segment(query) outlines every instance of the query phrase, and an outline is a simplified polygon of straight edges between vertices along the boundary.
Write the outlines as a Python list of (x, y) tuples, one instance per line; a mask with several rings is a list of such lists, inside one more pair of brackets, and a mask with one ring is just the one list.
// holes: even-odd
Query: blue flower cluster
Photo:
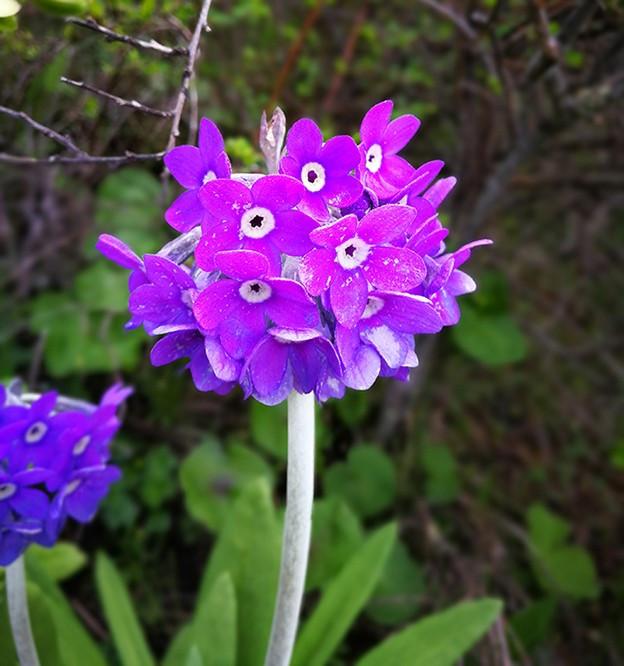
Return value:
[(118, 468), (109, 464), (109, 444), (121, 425), (116, 411), (132, 390), (117, 383), (106, 392), (97, 406), (61, 397), (55, 391), (41, 395), (16, 393), (12, 385), (6, 388), (0, 384), (0, 566), (7, 566), (20, 556), (31, 542), (50, 547), (56, 542), (68, 516), (79, 522), (88, 522), (93, 518), (101, 501), (108, 492), (110, 485), (119, 479), (121, 473)]

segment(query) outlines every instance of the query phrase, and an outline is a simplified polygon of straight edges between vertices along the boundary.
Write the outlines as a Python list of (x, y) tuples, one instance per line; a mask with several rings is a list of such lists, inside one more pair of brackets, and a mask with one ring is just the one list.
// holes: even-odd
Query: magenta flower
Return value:
[(218, 222), (207, 228), (196, 250), (196, 259), (199, 266), (206, 271), (214, 270), (214, 257), (217, 252), (242, 248), (259, 252), (266, 256), (273, 272), (277, 274), (281, 271), (281, 253), (299, 257), (313, 247), (308, 235), (318, 225), (315, 221), (295, 208), (300, 202), (305, 191), (301, 183), (288, 176), (271, 175), (257, 179), (250, 189), (240, 182), (219, 180), (208, 183), (200, 191), (200, 198), (207, 211)]
[(301, 393), (322, 392), (330, 380), (339, 381), (341, 377), (340, 363), (332, 344), (318, 330), (310, 329), (270, 328), (258, 343), (249, 356), (241, 374), (241, 384), (247, 397), (251, 395), (264, 404), (273, 405), (283, 401), (293, 389)]
[(269, 264), (264, 255), (248, 250), (218, 252), (215, 256), (215, 265), (228, 278), (207, 286), (195, 301), (194, 312), (198, 322), (207, 331), (218, 330), (221, 342), (228, 353), (235, 358), (243, 358), (266, 330), (268, 320), (278, 326), (289, 328), (313, 328), (320, 325), (318, 310), (301, 285), (293, 280), (271, 276)]
[(303, 118), (294, 124), (287, 135), (286, 147), (287, 155), (280, 161), (280, 172), (296, 178), (302, 182), (305, 188), (305, 192), (299, 205), (300, 209), (321, 221), (325, 221), (329, 218), (328, 205), (344, 208), (356, 201), (362, 193), (362, 187), (356, 178), (350, 175), (359, 163), (359, 153), (355, 143), (351, 137), (344, 135), (333, 137), (324, 144), (321, 130), (312, 120)]
[(370, 287), (386, 291), (407, 291), (419, 285), (425, 277), (426, 271), (423, 259), (410, 249), (388, 245), (392, 241), (403, 238), (416, 216), (412, 208), (398, 205), (385, 205), (371, 211), (360, 220), (354, 215), (349, 215), (313, 231), (309, 237), (318, 246), (303, 257), (299, 269), (301, 281), (312, 296), (319, 296), (329, 288), (329, 299), (333, 313), (340, 324), (349, 328), (355, 326), (364, 312)]
[(367, 112), (362, 121), (360, 129), (361, 142), (360, 147), (359, 176), (364, 185), (371, 188), (381, 199), (389, 199), (398, 191), (414, 179), (415, 170), (407, 161), (396, 154), (407, 145), (419, 128), (421, 122), (413, 115), (407, 114), (390, 121), (394, 104), (390, 99), (375, 105)]
[(231, 165), (226, 153), (222, 136), (214, 122), (203, 117), (200, 123), (198, 146), (184, 145), (172, 149), (164, 158), (165, 165), (179, 184), (188, 190), (177, 197), (165, 213), (165, 219), (177, 231), (184, 232), (202, 223), (205, 213), (198, 197), (199, 188), (206, 183), (217, 178), (229, 178), (231, 174)]

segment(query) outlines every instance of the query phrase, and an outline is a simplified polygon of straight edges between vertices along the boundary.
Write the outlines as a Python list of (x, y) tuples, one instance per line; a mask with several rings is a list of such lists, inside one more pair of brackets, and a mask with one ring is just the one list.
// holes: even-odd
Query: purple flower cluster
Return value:
[(116, 384), (106, 392), (97, 406), (60, 397), (54, 391), (38, 396), (28, 394), (20, 395), (0, 385), (0, 566), (7, 566), (20, 556), (31, 542), (48, 547), (54, 545), (68, 517), (84, 523), (92, 519), (111, 484), (118, 480), (121, 474), (118, 468), (109, 464), (109, 444), (121, 424), (116, 411), (132, 390)]
[(198, 146), (175, 147), (164, 159), (169, 171), (186, 190), (172, 203), (164, 218), (182, 235), (155, 254), (140, 258), (117, 238), (103, 234), (97, 246), (107, 258), (129, 270), (129, 329), (142, 325), (148, 334), (162, 336), (150, 351), (153, 365), (163, 365), (184, 357), (198, 390), (226, 393), (239, 383), (247, 397), (251, 395), (265, 404), (277, 404), (293, 390), (305, 393), (313, 391), (319, 400), (343, 396), (345, 388), (368, 389), (379, 375), (407, 380), (409, 369), (417, 366), (414, 335), (435, 333), (460, 321), (457, 297), (475, 290), (475, 282), (460, 269), (475, 246), (492, 242), (481, 239), (449, 253), (444, 246), (449, 231), (442, 226), (436, 211), (455, 184), (455, 178), (436, 179), (444, 164), (434, 160), (415, 168), (398, 155), (419, 129), (420, 121), (410, 114), (391, 120), (393, 103), (385, 100), (370, 109), (361, 123), (359, 147), (350, 136), (337, 136), (325, 141), (319, 128), (310, 118), (297, 121), (289, 131), (277, 175), (232, 174), (221, 135), (212, 121), (202, 120)]

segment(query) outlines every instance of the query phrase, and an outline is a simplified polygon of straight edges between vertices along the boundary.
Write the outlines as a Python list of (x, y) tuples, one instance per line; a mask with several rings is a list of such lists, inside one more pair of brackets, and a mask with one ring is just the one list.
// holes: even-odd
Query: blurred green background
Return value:
[[(397, 113), (416, 113), (424, 124), (404, 154), (415, 164), (440, 157), (460, 183), (441, 210), (455, 246), (477, 237), (492, 237), (496, 245), (476, 251), (469, 268), (480, 290), (462, 299), (462, 324), (436, 337), (416, 341), (421, 364), (408, 385), (380, 381), (367, 393), (352, 393), (319, 409), (317, 496), (306, 613), (322, 589), (377, 526), (395, 519), (400, 534), (372, 596), (329, 663), (348, 664), (396, 628), (466, 597), (497, 596), (505, 601), (504, 617), (464, 663), (587, 666), (624, 663), (624, 552), (622, 514), (624, 495), (624, 363), (622, 352), (624, 260), (624, 12), (616, 0), (473, 0), (371, 1), (214, 0), (179, 138), (186, 143), (203, 114), (218, 122), (237, 170), (263, 169), (256, 145), (260, 113), (278, 102), (290, 123), (303, 115), (315, 118), (327, 133), (357, 133), (361, 117), (374, 102), (392, 97)], [(239, 391), (227, 397), (199, 394), (179, 368), (151, 368), (147, 355), (148, 339), (141, 331), (126, 332), (126, 274), (97, 256), (93, 248), (98, 232), (116, 233), (142, 252), (156, 251), (171, 235), (161, 215), (178, 188), (161, 180), (162, 165), (156, 161), (122, 166), (0, 166), (0, 377), (21, 376), (36, 386), (94, 399), (116, 377), (136, 386), (114, 456), (125, 472), (93, 525), (68, 528), (66, 535), (87, 557), (72, 550), (57, 576), (78, 615), (101, 644), (112, 645), (95, 588), (92, 564), (97, 550), (105, 551), (123, 573), (153, 651), (160, 656), (191, 615), (205, 562), (238, 497), (265, 479), (280, 507), (285, 483), (285, 410), (242, 402)], [(180, 84), (184, 61), (136, 50), (64, 22), (64, 15), (91, 16), (120, 32), (152, 37), (168, 45), (186, 45), (199, 5), (178, 0), (26, 0), (15, 17), (0, 19), (0, 105), (22, 110), (73, 139), (92, 155), (161, 151), (166, 144), (170, 121), (125, 109), (59, 82), (63, 75), (160, 109), (171, 108)], [(0, 114), (0, 152), (45, 157), (59, 148), (21, 123)]]

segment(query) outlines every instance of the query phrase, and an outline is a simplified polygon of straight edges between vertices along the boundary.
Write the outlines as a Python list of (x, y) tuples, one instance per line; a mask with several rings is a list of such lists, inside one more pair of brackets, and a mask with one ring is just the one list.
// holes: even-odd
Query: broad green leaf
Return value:
[(26, 563), (28, 580), (36, 584), (45, 596), (54, 621), (59, 648), (62, 659), (62, 666), (106, 666), (106, 663), (99, 649), (76, 616), (73, 609), (59, 588), (48, 575), (39, 563), (27, 558)]
[(104, 262), (99, 262), (84, 270), (76, 277), (75, 288), (78, 302), (83, 305), (86, 310), (114, 312), (121, 312), (126, 313), (128, 300), (127, 274)]
[(259, 655), (264, 655), (269, 637), (276, 591), (281, 547), (281, 532), (272, 501), (269, 485), (265, 479), (257, 479), (244, 487), (229, 513), (205, 572), (200, 589), (199, 604), (206, 598), (218, 578), (225, 572), (229, 572), (236, 592), (237, 608), (237, 666), (257, 666)]
[(190, 650), (187, 657), (186, 661), (184, 662), (185, 666), (205, 666), (205, 665), (200, 652), (197, 646), (193, 645)]
[(545, 590), (555, 592), (576, 599), (596, 599), (600, 593), (600, 588), (593, 560), (590, 555), (585, 549), (578, 546), (562, 546), (551, 550), (540, 551), (536, 553), (538, 573), (540, 579)]
[(510, 625), (511, 629), (521, 641), (526, 651), (530, 651), (545, 641), (551, 630), (556, 610), (556, 601), (551, 598), (531, 602), (531, 603), (513, 615), (510, 620)]
[(425, 582), (423, 570), (413, 559), (405, 546), (401, 541), (397, 541), (387, 561), (378, 584), (373, 593), (367, 607), (367, 614), (379, 624), (396, 625), (413, 617), (420, 604), (420, 600), (425, 589)]
[(445, 504), (454, 500), (459, 492), (459, 483), (456, 460), (448, 447), (438, 444), (425, 444), (422, 449), (422, 463), (426, 474), (425, 489), (425, 495), (431, 504)]
[(476, 642), (490, 627), (502, 610), (502, 603), (494, 598), (461, 603), (445, 611), (427, 617), (391, 636), (357, 662), (357, 666), (387, 666), (391, 665), (412, 666), (453, 666)]
[(462, 309), (462, 318), (459, 324), (452, 329), (452, 336), (455, 343), (466, 355), (486, 365), (495, 367), (521, 361), (527, 356), (528, 346), (525, 336), (511, 317), (506, 314), (494, 314), (482, 313), (465, 304)]
[(358, 514), (364, 518), (374, 516), (389, 507), (394, 500), (396, 492), (396, 477), (393, 462), (380, 447), (371, 445), (359, 445), (352, 448), (345, 463), (337, 463), (328, 469), (325, 475), (324, 486), (327, 494), (343, 498)]
[(103, 552), (97, 554), (96, 565), (96, 584), (106, 620), (113, 637), (119, 656), (123, 666), (153, 666), (155, 662), (148, 647), (126, 586), (119, 572), (113, 563)]
[(311, 590), (321, 586), (334, 577), (360, 546), (364, 539), (362, 527), (358, 518), (349, 507), (339, 498), (334, 497), (315, 500), (312, 517), (312, 531), (308, 570), (306, 580), (306, 590)]
[(27, 562), (34, 560), (40, 567), (44, 569), (49, 577), (55, 581), (62, 581), (72, 576), (84, 567), (87, 561), (86, 555), (78, 547), (71, 543), (62, 541), (57, 543), (51, 548), (44, 548), (35, 544), (29, 547), (25, 556)]
[(285, 401), (277, 406), (267, 406), (254, 400), (250, 401), (249, 413), (251, 434), (254, 442), (264, 450), (280, 459), (285, 461), (287, 457), (287, 406)]
[(247, 484), (261, 477), (272, 483), (272, 470), (258, 454), (241, 444), (233, 443), (225, 450), (215, 439), (207, 439), (199, 446), (194, 448), (180, 465), (180, 481), (184, 494), (186, 506), (191, 515), (212, 530), (219, 530), (226, 519), (233, 500)]
[[(38, 586), (29, 582), (27, 586), (28, 607), (37, 651), (45, 666), (64, 666), (60, 653), (56, 629), (51, 607), (44, 594)], [(0, 586), (0, 663), (4, 666), (19, 666), (9, 622), (7, 602), (4, 586)]]
[(161, 202), (162, 191), (160, 183), (156, 177), (148, 171), (137, 167), (126, 167), (107, 176), (98, 188), (96, 202), (95, 216), (98, 229), (118, 236), (127, 243), (139, 254), (156, 251), (165, 241)]
[(0, 18), (5, 18), (12, 17), (20, 11), (21, 7), (19, 3), (14, 0), (0, 0)]
[(179, 630), (169, 645), (165, 657), (162, 662), (163, 666), (178, 666), (183, 663), (188, 659), (193, 647), (194, 632), (192, 623), (187, 623)]
[(234, 586), (230, 574), (226, 572), (219, 576), (205, 598), (201, 600), (193, 621), (193, 629), (194, 645), (199, 651), (203, 666), (236, 666), (237, 632), (237, 607)]
[(330, 659), (369, 598), (379, 579), (396, 539), (396, 525), (389, 524), (372, 534), (332, 581), (325, 588), (318, 604), (304, 625), (296, 644), (291, 666), (323, 666)]
[(548, 509), (543, 504), (535, 503), (530, 506), (527, 513), (527, 520), (529, 532), (529, 536), (533, 545), (541, 549), (550, 549), (562, 545), (567, 539), (570, 533), (570, 527), (569, 523)]

